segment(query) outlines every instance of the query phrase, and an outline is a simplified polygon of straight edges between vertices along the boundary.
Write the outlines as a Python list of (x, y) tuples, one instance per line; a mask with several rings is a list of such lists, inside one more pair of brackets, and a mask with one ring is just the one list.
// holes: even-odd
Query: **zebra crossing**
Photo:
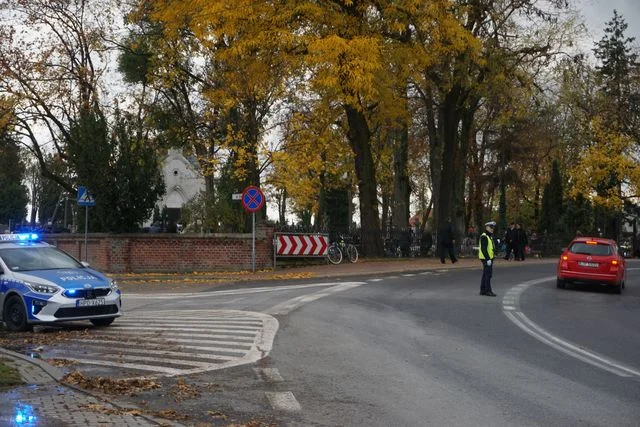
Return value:
[(254, 362), (268, 355), (271, 350), (278, 327), (278, 319), (263, 313), (234, 310), (168, 310), (164, 311), (132, 313), (117, 319), (110, 327), (92, 329), (90, 334), (70, 340), (64, 358), (82, 364), (112, 367), (144, 372), (146, 376), (176, 376), (216, 370)]

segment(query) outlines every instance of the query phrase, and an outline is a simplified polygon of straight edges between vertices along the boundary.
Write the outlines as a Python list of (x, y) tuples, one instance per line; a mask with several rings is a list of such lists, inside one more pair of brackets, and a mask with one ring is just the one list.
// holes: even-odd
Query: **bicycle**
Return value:
[(329, 262), (336, 265), (341, 263), (344, 258), (348, 259), (352, 263), (356, 263), (359, 257), (358, 251), (355, 245), (347, 241), (343, 235), (339, 235), (338, 241), (333, 243), (328, 247), (327, 258)]

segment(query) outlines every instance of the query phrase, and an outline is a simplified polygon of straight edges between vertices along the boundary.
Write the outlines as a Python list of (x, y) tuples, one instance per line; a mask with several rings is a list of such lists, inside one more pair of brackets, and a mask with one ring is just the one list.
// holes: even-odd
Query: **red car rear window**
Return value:
[(589, 244), (581, 242), (573, 243), (569, 249), (571, 253), (599, 256), (608, 256), (612, 254), (611, 246), (607, 244)]

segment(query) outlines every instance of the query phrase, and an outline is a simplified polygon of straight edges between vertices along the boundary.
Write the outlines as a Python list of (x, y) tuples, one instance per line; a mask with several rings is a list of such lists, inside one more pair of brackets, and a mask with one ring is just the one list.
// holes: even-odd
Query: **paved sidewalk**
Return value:
[(143, 415), (138, 408), (118, 404), (115, 399), (89, 392), (70, 386), (64, 385), (59, 382), (63, 375), (61, 370), (38, 359), (32, 359), (0, 347), (0, 358), (8, 365), (17, 368), (25, 384), (0, 393), (0, 426), (59, 427), (75, 426), (80, 427), (109, 426), (128, 427), (151, 426), (179, 426), (183, 425), (174, 422)]

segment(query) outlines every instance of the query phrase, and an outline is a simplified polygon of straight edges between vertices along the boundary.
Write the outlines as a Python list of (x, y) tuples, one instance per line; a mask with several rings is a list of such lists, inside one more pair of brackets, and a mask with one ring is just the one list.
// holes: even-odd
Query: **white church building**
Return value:
[(201, 173), (197, 159), (193, 157), (188, 158), (184, 156), (182, 150), (177, 148), (171, 148), (161, 163), (162, 172), (166, 188), (164, 196), (158, 201), (157, 206), (161, 212), (166, 207), (169, 219), (177, 222), (180, 218), (180, 211), (183, 206), (201, 192), (205, 190), (205, 180)]

